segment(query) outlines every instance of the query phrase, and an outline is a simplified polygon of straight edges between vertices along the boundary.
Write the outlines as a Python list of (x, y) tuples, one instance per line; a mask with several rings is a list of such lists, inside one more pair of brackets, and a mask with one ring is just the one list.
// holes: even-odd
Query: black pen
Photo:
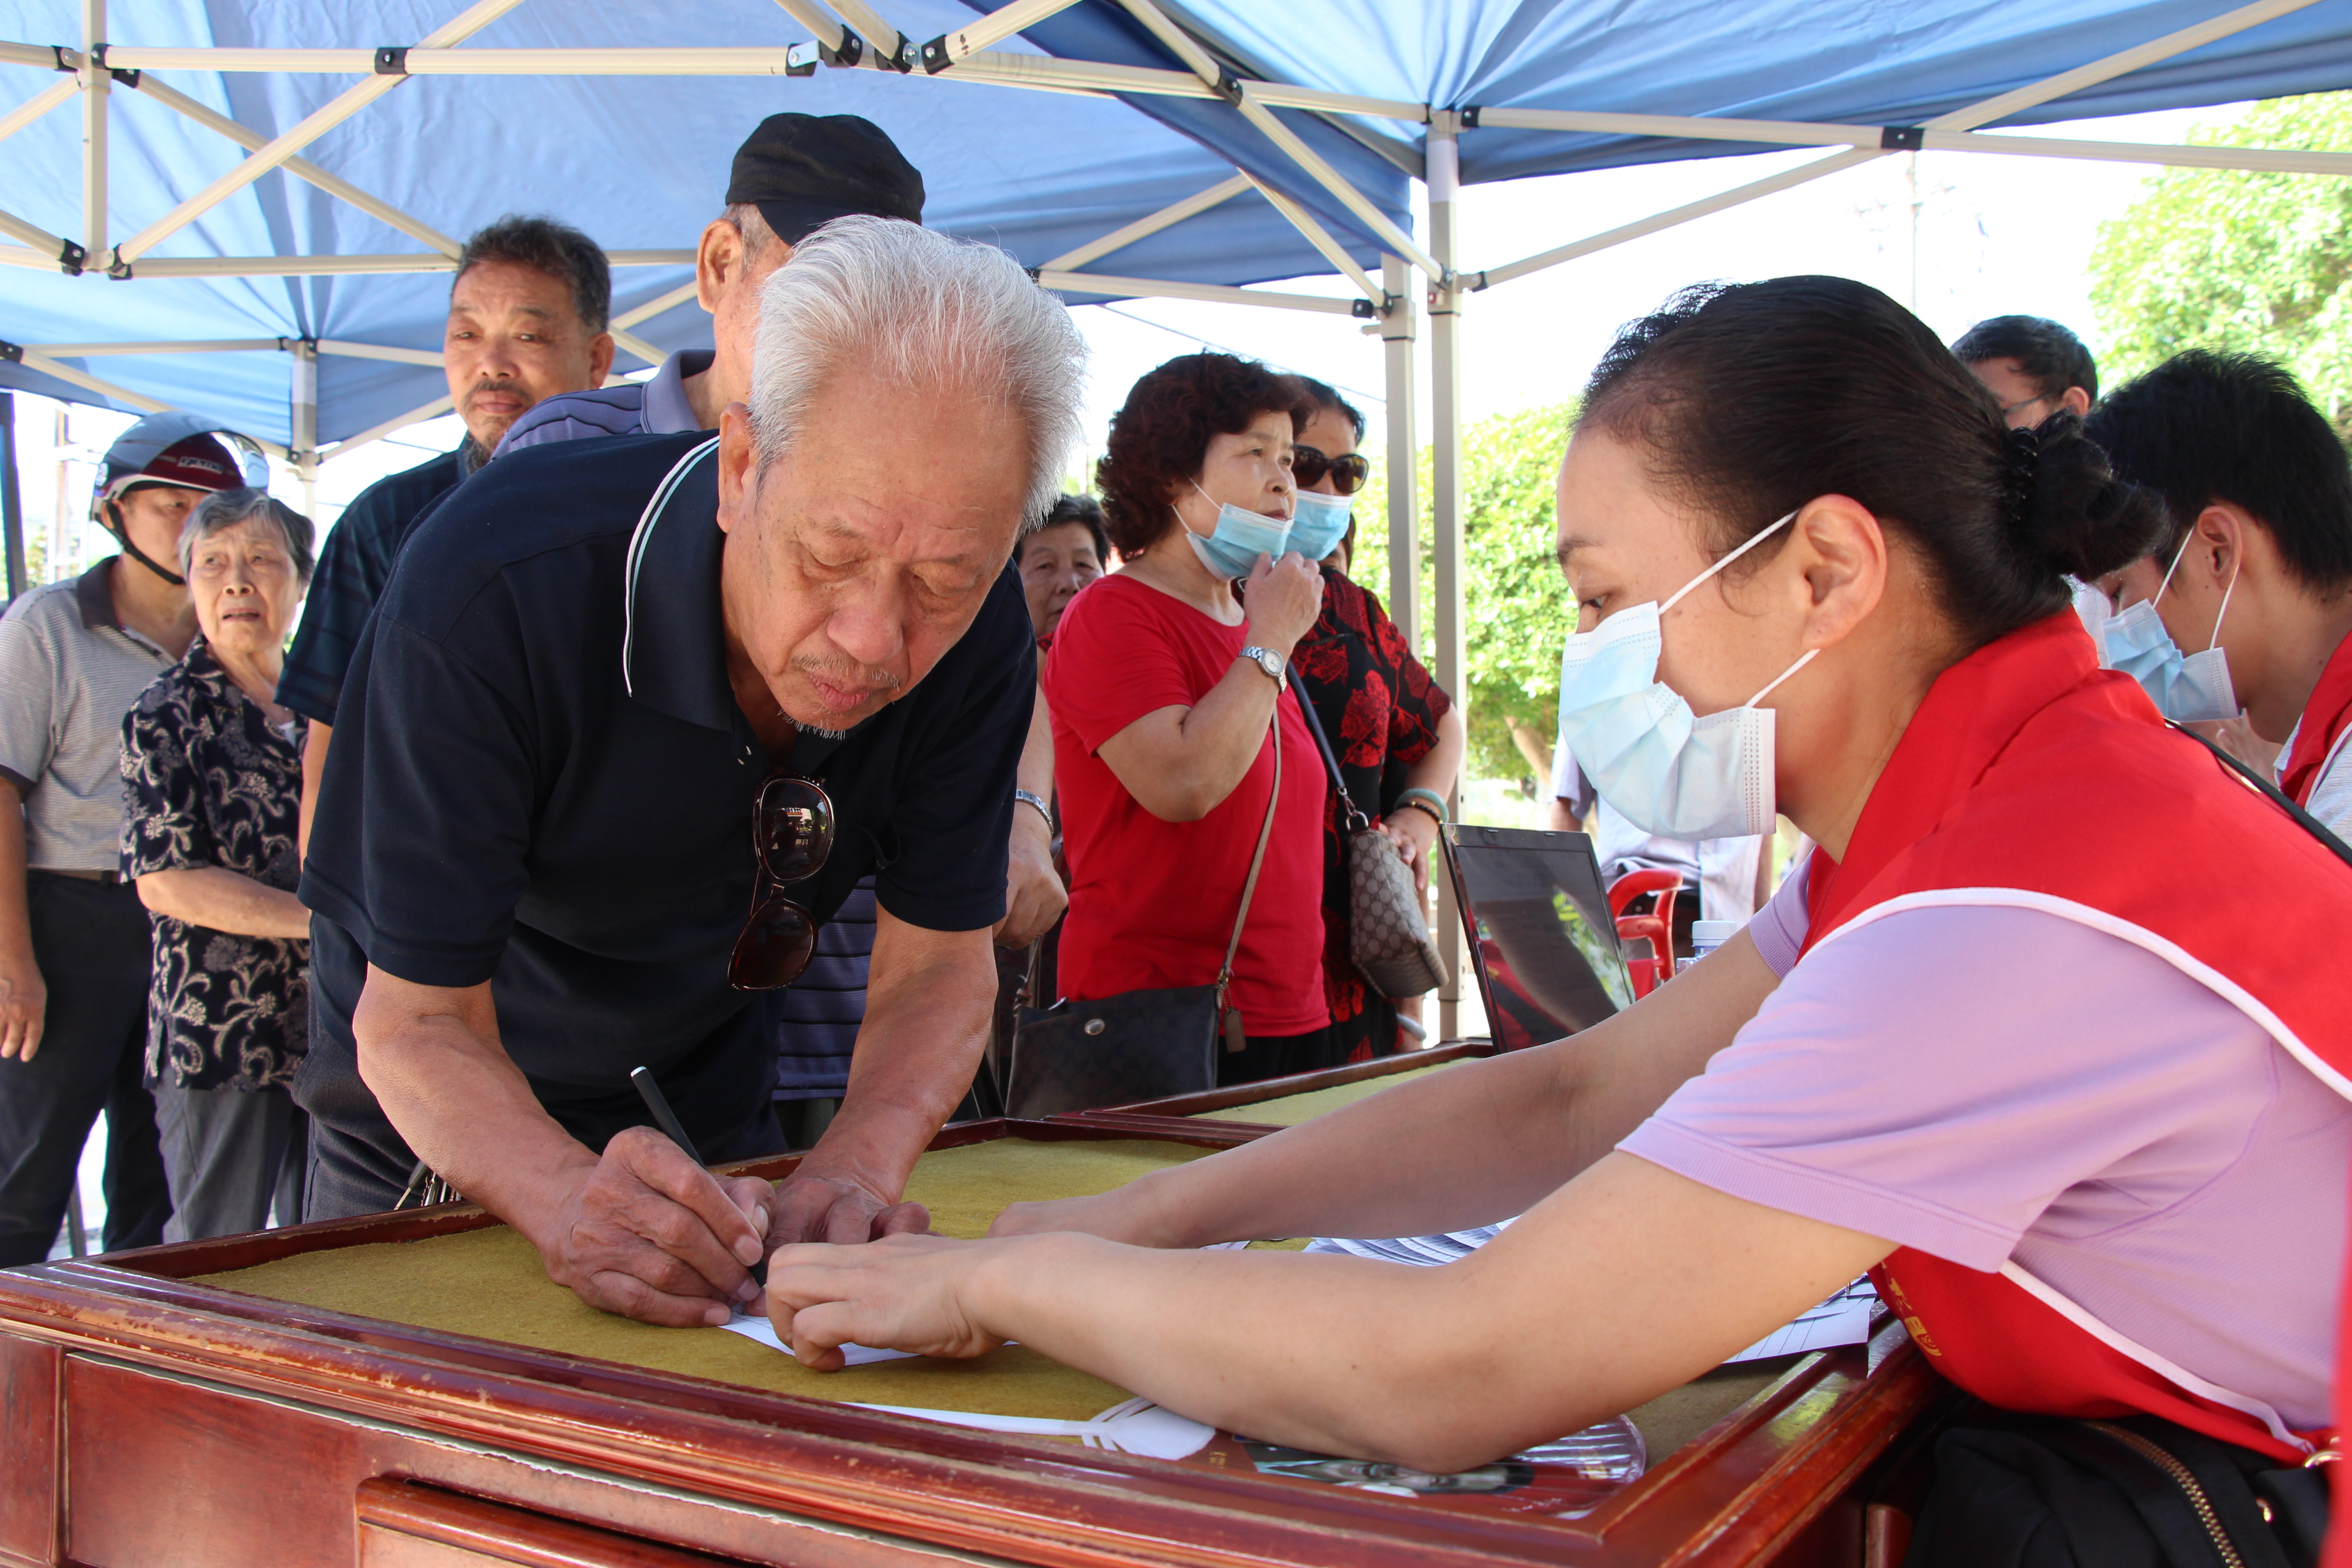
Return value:
[[(646, 1067), (641, 1066), (630, 1071), (629, 1078), (660, 1130), (698, 1164), (702, 1163), (699, 1153), (659, 1088), (655, 1077)], [(766, 1259), (763, 1252), (762, 1258), (749, 1268), (752, 1278), (763, 1289), (766, 1282)]]

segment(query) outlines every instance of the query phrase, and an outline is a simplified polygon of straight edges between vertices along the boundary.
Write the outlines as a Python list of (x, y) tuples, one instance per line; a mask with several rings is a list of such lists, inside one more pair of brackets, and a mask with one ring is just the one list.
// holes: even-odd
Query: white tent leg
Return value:
[[(1388, 574), (1389, 613), (1407, 645), (1418, 654), (1421, 609), (1418, 600), (1419, 574), (1415, 356), (1418, 316), (1412, 279), (1407, 263), (1393, 255), (1382, 257), (1382, 284), (1395, 303), (1381, 323), (1385, 365)], [(1364, 544), (1360, 519), (1359, 555)]]
[[(1449, 111), (1433, 116), (1427, 139), (1427, 184), (1432, 248), (1446, 279), (1430, 289), (1433, 473), (1432, 477), (1433, 677), (1467, 717), (1472, 699), (1466, 686), (1463, 566), (1462, 458), (1460, 391), (1460, 310), (1464, 292), (1453, 283), (1458, 188), (1458, 116)], [(1446, 977), (1440, 992), (1439, 1037), (1459, 1038), (1464, 954), (1459, 913), (1454, 904), (1450, 879), (1440, 880), (1439, 924), (1435, 935)], [(1458, 784), (1448, 802), (1448, 816), (1459, 814)]]
[(94, 62), (98, 47), (105, 42), (105, 0), (82, 0), (83, 58), (79, 73), (83, 111), (83, 155), (84, 254), (90, 265), (102, 265), (107, 245), (107, 142), (110, 73)]
[(302, 510), (304, 517), (315, 517), (317, 468), (318, 348), (314, 342), (300, 340), (293, 343), (290, 384), (290, 454), (302, 490)]

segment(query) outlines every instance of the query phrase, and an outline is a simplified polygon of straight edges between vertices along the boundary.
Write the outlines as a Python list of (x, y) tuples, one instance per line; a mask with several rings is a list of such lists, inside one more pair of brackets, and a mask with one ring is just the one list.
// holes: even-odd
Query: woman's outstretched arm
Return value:
[(991, 1230), (994, 1237), (1073, 1230), (1144, 1247), (1190, 1248), (1226, 1240), (1307, 1236), (1391, 1237), (1466, 1228), (1521, 1213), (1600, 1160), (1734, 1037), (1779, 982), (1743, 931), (1703, 963), (1626, 1011), (1564, 1042), (1451, 1067), (1240, 1148), (1150, 1174), (1108, 1194), (1008, 1207)]
[(1481, 1464), (1631, 1408), (1694, 1377), (1819, 1301), (1889, 1252), (1888, 1242), (1731, 1197), (1630, 1154), (1611, 1153), (1465, 1261), (1426, 1268), (1343, 1257), (1154, 1251), (1066, 1233), (971, 1243), (907, 1235), (860, 1247), (788, 1247), (775, 1255), (767, 1286), (771, 1317), (806, 1365), (838, 1365), (841, 1342), (969, 1356), (1011, 1339), (1220, 1428), (1318, 1452), (1397, 1462), (1440, 1473)]

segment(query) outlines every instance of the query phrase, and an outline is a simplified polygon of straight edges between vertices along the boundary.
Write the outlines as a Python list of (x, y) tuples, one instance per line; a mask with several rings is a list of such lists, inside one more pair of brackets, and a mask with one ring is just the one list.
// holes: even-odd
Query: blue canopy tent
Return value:
[[(1376, 320), (1388, 349), (1391, 605), (1410, 636), (1416, 628), (1414, 377), (1420, 312), (1429, 313), (1437, 678), (1461, 689), (1459, 307), (1467, 294), (1872, 159), (1922, 149), (2352, 174), (2352, 153), (2156, 147), (1986, 133), (1985, 129), (2352, 86), (2352, 0), (2044, 0), (2033, 5), (1939, 0), (1864, 8), (1822, 0), (677, 0), (558, 6), (542, 0), (147, 0), (110, 28), (104, 0), (19, 0), (0, 54), (0, 384), (135, 408), (189, 407), (268, 439), (299, 470), (446, 406), (436, 347), (456, 237), (506, 211), (544, 211), (581, 226), (613, 254), (624, 365), (702, 340), (684, 246), (717, 209), (729, 154), (751, 122), (778, 109), (863, 113), (887, 128), (927, 176), (929, 223), (1005, 247), (1069, 300), (1172, 296)], [(1824, 156), (1527, 258), (1457, 258), (1452, 214), (1461, 184), (1807, 145)], [(1352, 300), (1242, 287), (1328, 270), (1347, 279)], [(1412, 232), (1412, 182), (1426, 187), (1427, 234)]]

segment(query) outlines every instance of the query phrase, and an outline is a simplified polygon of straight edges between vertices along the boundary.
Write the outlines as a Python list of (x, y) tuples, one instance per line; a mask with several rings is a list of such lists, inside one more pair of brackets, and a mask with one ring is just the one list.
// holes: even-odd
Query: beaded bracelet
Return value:
[(1442, 826), (1447, 820), (1444, 797), (1433, 791), (1425, 788), (1414, 787), (1402, 791), (1397, 800), (1397, 809), (1411, 806), (1424, 812)]

